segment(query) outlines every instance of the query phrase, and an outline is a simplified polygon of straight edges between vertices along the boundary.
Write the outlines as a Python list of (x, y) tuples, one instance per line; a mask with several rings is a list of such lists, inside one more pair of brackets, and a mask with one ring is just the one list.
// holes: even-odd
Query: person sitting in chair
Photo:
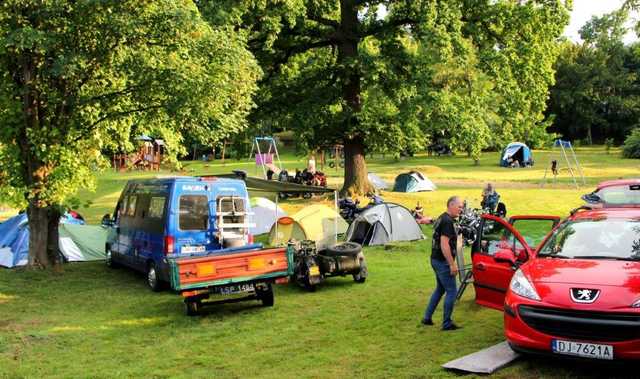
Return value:
[(500, 196), (495, 190), (492, 184), (488, 183), (482, 192), (481, 208), (486, 209), (491, 213), (495, 210), (499, 200)]

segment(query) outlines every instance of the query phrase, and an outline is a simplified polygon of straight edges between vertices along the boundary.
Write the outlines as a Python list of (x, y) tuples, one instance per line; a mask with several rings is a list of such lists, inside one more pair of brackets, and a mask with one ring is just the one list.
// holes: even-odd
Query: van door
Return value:
[(126, 197), (125, 205), (122, 211), (122, 216), (118, 234), (119, 246), (119, 251), (123, 259), (123, 263), (131, 267), (135, 266), (134, 255), (134, 241), (136, 228), (135, 221), (135, 217), (138, 201), (138, 197), (134, 191), (129, 191)]
[(175, 253), (182, 254), (204, 253), (206, 251), (212, 249), (212, 237), (210, 231), (211, 220), (210, 201), (209, 195), (204, 185), (190, 185), (176, 184), (177, 188), (175, 202), (175, 209), (177, 209), (177, 226), (175, 234)]

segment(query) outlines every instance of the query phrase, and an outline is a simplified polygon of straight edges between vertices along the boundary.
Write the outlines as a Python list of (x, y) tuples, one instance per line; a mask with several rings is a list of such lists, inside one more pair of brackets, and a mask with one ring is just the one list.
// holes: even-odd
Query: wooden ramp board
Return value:
[(447, 369), (463, 371), (472, 373), (487, 374), (491, 374), (507, 365), (516, 359), (520, 355), (511, 349), (506, 341), (493, 346), (451, 361), (441, 366)]

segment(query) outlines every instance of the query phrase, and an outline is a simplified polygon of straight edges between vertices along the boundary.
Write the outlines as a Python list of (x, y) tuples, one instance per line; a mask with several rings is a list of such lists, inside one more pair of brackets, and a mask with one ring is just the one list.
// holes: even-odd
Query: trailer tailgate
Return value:
[(187, 257), (170, 260), (171, 276), (171, 284), (173, 289), (178, 291), (201, 288), (262, 279), (275, 279), (289, 276), (292, 271), (293, 254), (291, 250), (286, 248), (275, 248), (271, 249), (255, 250), (243, 252), (235, 252), (231, 254), (215, 255), (200, 257)]

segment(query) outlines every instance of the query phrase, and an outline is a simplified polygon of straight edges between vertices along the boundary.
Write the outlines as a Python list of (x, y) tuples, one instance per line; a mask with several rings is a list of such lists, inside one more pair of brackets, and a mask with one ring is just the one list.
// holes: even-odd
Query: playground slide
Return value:
[(280, 173), (281, 169), (280, 169), (272, 163), (265, 163), (264, 166), (273, 171), (275, 175), (278, 175)]

